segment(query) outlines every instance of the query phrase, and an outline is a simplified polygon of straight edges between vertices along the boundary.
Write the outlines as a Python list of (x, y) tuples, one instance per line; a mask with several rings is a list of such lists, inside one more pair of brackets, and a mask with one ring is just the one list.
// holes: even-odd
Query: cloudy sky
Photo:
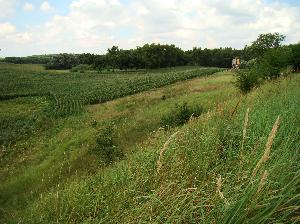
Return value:
[(59, 53), (63, 52), (74, 53), (82, 53), (86, 52), (97, 53), (105, 53), (107, 48), (116, 45), (124, 49), (132, 48), (148, 43), (172, 43), (186, 50), (195, 46), (211, 48), (228, 46), (240, 48), (254, 40), (260, 33), (277, 32), (287, 35), (286, 43), (300, 42), (300, 0), (184, 0), (62, 0), (0, 0), (0, 50), (0, 57), (9, 56), (21, 56), (37, 54)]

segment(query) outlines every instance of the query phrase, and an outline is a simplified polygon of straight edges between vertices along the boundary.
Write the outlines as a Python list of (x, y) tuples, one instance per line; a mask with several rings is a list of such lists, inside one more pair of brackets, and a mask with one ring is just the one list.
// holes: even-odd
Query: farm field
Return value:
[(0, 65), (0, 78), (1, 82), (0, 86), (2, 90), (1, 99), (10, 99), (27, 96), (38, 96), (47, 97), (49, 102), (49, 113), (54, 116), (60, 116), (78, 114), (83, 110), (84, 105), (95, 104), (132, 94), (173, 83), (179, 81), (193, 78), (214, 73), (221, 70), (217, 68), (193, 68), (181, 70), (163, 69), (159, 72), (155, 71), (128, 72), (123, 72), (110, 74), (88, 73), (83, 74), (79, 73), (71, 73), (50, 71), (46, 71), (38, 66), (32, 66), (33, 68), (26, 66), (22, 69), (22, 65), (10, 65), (17, 68), (10, 69), (10, 66), (5, 65)]
[[(101, 74), (95, 72), (73, 73), (66, 71), (46, 71), (38, 65), (16, 65), (0, 64), (0, 147), (1, 165), (0, 174), (0, 222), (7, 223), (148, 223), (241, 223), (288, 222), (296, 223), (299, 218), (294, 213), (299, 207), (299, 129), (300, 77), (295, 74), (266, 83), (248, 94), (241, 94), (233, 84), (235, 77), (232, 72), (216, 68), (185, 67), (158, 70)], [(259, 163), (264, 154), (267, 158)]]

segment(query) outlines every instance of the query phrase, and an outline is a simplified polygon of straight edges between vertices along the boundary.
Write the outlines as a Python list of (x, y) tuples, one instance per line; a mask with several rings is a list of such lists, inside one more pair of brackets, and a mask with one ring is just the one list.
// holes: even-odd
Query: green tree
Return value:
[(249, 54), (251, 58), (256, 58), (261, 56), (265, 53), (270, 49), (272, 48), (276, 48), (280, 47), (282, 42), (285, 38), (285, 36), (281, 34), (277, 33), (268, 33), (264, 34), (260, 34), (256, 40), (251, 43), (253, 44), (248, 47), (247, 45), (244, 50)]
[(297, 44), (290, 45), (292, 50), (292, 62), (294, 69), (299, 70), (300, 68), (300, 42)]

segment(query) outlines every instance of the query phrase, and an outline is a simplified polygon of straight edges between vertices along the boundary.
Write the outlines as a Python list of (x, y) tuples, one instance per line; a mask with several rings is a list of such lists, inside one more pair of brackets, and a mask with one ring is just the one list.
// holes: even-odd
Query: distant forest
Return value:
[[(83, 65), (88, 66), (93, 69), (101, 70), (108, 69), (118, 69), (122, 70), (133, 69), (145, 69), (160, 68), (189, 65), (192, 66), (218, 67), (227, 68), (231, 67), (231, 62), (233, 58), (237, 57), (241, 58), (243, 62), (251, 61), (251, 59), (257, 58), (265, 53), (266, 49), (273, 48), (284, 48), (284, 51), (290, 51), (291, 57), (289, 58), (296, 58), (292, 55), (295, 50), (299, 53), (299, 43), (294, 45), (282, 46), (280, 44), (285, 37), (277, 33), (272, 34), (261, 34), (258, 39), (249, 46), (245, 46), (245, 48), (240, 50), (229, 47), (212, 49), (204, 49), (195, 47), (191, 50), (185, 51), (174, 45), (160, 44), (145, 44), (144, 46), (133, 49), (125, 50), (121, 49), (117, 46), (110, 47), (105, 55), (100, 55), (87, 53), (81, 54), (67, 54), (67, 53), (52, 55), (42, 55), (23, 57), (7, 57), (1, 60), (8, 63), (23, 64), (44, 64), (47, 69), (70, 69), (77, 66)], [(295, 66), (299, 67), (299, 62), (288, 62)]]

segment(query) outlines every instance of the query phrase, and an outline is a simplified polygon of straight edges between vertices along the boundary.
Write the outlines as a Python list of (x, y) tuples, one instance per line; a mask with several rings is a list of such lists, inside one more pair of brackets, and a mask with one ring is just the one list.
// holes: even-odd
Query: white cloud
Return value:
[[(39, 28), (29, 30), (10, 38), (11, 42), (26, 43), (14, 51), (17, 55), (24, 51), (28, 54), (70, 52), (87, 52), (104, 53), (109, 46), (116, 45), (125, 48), (133, 48), (150, 42), (172, 43), (185, 49), (190, 49), (194, 46), (207, 47), (211, 48), (229, 46), (240, 48), (254, 40), (260, 33), (273, 32), (279, 32), (287, 35), (287, 42), (296, 42), (300, 40), (300, 17), (300, 9), (286, 4), (278, 3), (267, 3), (262, 0), (196, 0), (134, 0), (126, 4), (116, 0), (74, 0), (70, 5), (68, 15), (55, 15), (46, 23)], [(46, 0), (41, 6), (41, 10), (46, 11), (53, 9)]]
[(30, 3), (26, 2), (23, 6), (23, 10), (26, 11), (33, 11), (34, 9), (34, 5)]
[(24, 32), (22, 33), (15, 33), (15, 34), (8, 37), (11, 40), (15, 43), (20, 45), (32, 43), (33, 39), (33, 35), (29, 32)]
[(14, 26), (11, 24), (7, 22), (8, 23), (3, 23), (1, 24), (0, 22), (0, 38), (5, 37), (8, 35), (13, 34), (11, 33), (15, 33), (16, 29), (15, 26)]
[(3, 18), (7, 18), (11, 16), (14, 12), (15, 10), (15, 6), (16, 0), (0, 0), (0, 19)]
[(49, 2), (45, 1), (40, 5), (40, 10), (45, 11), (43, 12), (48, 12), (52, 10), (52, 7)]
[(17, 32), (16, 27), (12, 24), (8, 22), (4, 23), (0, 23), (0, 44), (2, 48), (6, 46), (6, 48), (9, 48), (14, 45), (14, 46), (18, 45), (18, 47), (25, 47), (22, 45), (32, 43), (33, 39), (33, 36), (31, 32)]

